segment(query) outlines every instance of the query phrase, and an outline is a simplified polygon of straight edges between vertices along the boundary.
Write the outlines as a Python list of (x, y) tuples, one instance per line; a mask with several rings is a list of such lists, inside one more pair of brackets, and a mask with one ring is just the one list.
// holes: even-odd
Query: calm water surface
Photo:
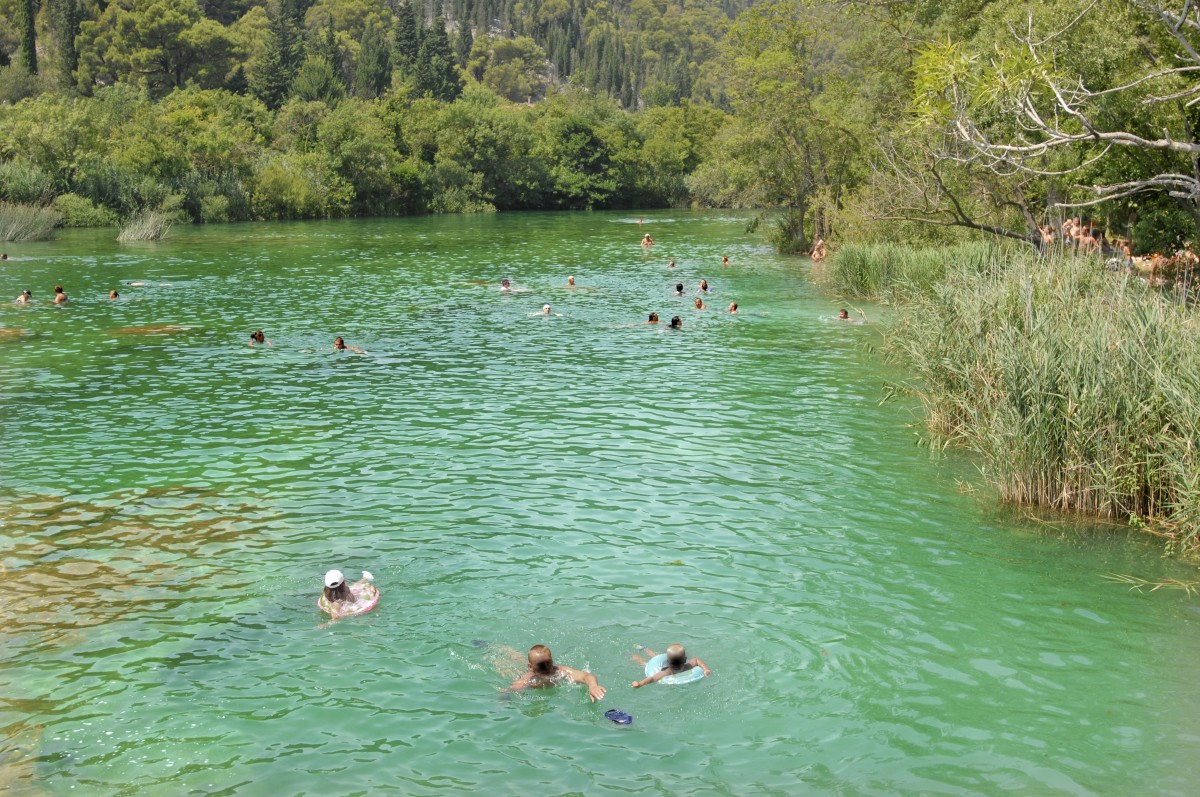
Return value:
[[(807, 284), (806, 261), (776, 257), (728, 214), (654, 214), (645, 219), (592, 212), (177, 229), (167, 243), (117, 246), (111, 233), (67, 233), (53, 243), (14, 245), (0, 271), (0, 325), (25, 332), (0, 338), (0, 554), (8, 597), (0, 606), (0, 787), (16, 794), (176, 795), (527, 794), (1193, 794), (1200, 777), (1199, 601), (1180, 593), (1132, 594), (1102, 576), (1188, 577), (1153, 544), (1115, 529), (1027, 519), (957, 489), (971, 465), (914, 446), (911, 407), (878, 403), (888, 374), (870, 352), (879, 328), (832, 322), (836, 306)], [(521, 671), (508, 652), (542, 642), (564, 663), (594, 671), (610, 692), (595, 706), (578, 687), (507, 698), (499, 690)], [(659, 649), (678, 640), (713, 666), (713, 677), (686, 687), (631, 688), (636, 643)], [(326, 625), (314, 605), (325, 569), (374, 572), (384, 598), (374, 614)], [(652, 310), (684, 318), (680, 333), (638, 324)], [(700, 277), (716, 287), (705, 312), (691, 308)], [(635, 715), (626, 729), (602, 718), (612, 706)], [(73, 297), (65, 308), (47, 304), (55, 282)], [(274, 346), (250, 349), (246, 336), (261, 327)], [(39, 301), (29, 308), (7, 302), (27, 286)], [(368, 355), (329, 351), (336, 334)], [(648, 256), (637, 244), (645, 230), (659, 242)], [(735, 299), (743, 314), (718, 312)]]

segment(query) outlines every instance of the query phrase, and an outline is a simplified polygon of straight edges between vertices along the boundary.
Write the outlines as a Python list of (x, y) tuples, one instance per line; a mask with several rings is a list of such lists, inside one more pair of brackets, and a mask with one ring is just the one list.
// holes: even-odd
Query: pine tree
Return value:
[(75, 84), (74, 75), (78, 67), (78, 51), (76, 47), (76, 38), (79, 34), (83, 13), (79, 0), (50, 0), (49, 13), (60, 56), (58, 65), (63, 77), (63, 85), (71, 85)]
[(362, 38), (358, 61), (356, 66), (354, 83), (356, 96), (376, 99), (386, 91), (391, 81), (391, 58), (388, 45), (382, 32), (376, 25), (369, 25)]
[(432, 27), (423, 36), (417, 60), (417, 86), (418, 92), (446, 102), (451, 102), (460, 95), (463, 86), (446, 31), (444, 18), (439, 14), (435, 19)]
[(414, 73), (418, 58), (421, 44), (421, 29), (416, 12), (411, 2), (407, 2), (398, 9), (394, 35), (395, 63), (401, 70), (408, 74)]
[(20, 48), (22, 63), (28, 73), (33, 74), (38, 74), (38, 67), (36, 37), (36, 22), (37, 7), (36, 0), (19, 0), (18, 9), (18, 23), (20, 30)]
[(474, 43), (472, 32), (470, 26), (464, 22), (460, 22), (455, 41), (455, 50), (457, 57), (459, 66), (465, 68)]
[(267, 39), (262, 62), (252, 88), (255, 94), (271, 109), (277, 109), (287, 99), (290, 89), (303, 57), (303, 47), (296, 15), (299, 7), (296, 3), (285, 1), (275, 7), (271, 16)]

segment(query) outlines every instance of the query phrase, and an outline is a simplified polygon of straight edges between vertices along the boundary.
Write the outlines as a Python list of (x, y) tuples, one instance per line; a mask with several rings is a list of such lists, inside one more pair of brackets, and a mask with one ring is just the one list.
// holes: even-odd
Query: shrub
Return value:
[(218, 195), (202, 197), (200, 204), (200, 220), (204, 223), (221, 223), (229, 221), (229, 201), (227, 197)]
[(111, 210), (96, 205), (86, 198), (73, 193), (67, 193), (54, 198), (52, 205), (62, 216), (61, 227), (112, 227), (117, 225), (118, 219), (117, 214)]
[(27, 161), (11, 160), (0, 164), (0, 199), (19, 204), (45, 205), (53, 195), (53, 177), (36, 165)]
[(24, 241), (45, 240), (52, 237), (54, 229), (62, 219), (60, 213), (53, 208), (9, 203), (0, 203), (0, 240), (9, 241)]

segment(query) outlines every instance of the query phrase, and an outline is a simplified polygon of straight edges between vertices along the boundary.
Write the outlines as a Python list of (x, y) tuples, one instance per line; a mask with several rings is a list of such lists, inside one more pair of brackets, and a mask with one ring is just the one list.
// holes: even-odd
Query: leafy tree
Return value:
[(130, 0), (127, 6), (111, 4), (96, 22), (82, 22), (77, 40), (79, 51), (78, 83), (85, 92), (97, 85), (119, 81), (131, 81), (159, 94), (192, 81), (207, 88), (223, 84), (232, 64), (233, 44), (223, 28), (216, 22), (202, 17), (194, 0)]
[(345, 86), (333, 65), (323, 57), (308, 57), (298, 70), (291, 87), (290, 96), (302, 102), (321, 102), (331, 107), (336, 106), (345, 96)]

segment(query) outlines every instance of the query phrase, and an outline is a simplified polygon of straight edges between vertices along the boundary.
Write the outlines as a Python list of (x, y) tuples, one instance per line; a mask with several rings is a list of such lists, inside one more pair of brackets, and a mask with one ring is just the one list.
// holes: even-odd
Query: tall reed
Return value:
[(944, 282), (905, 301), (887, 344), (920, 377), (914, 389), (923, 404), (934, 440), (963, 445), (980, 456), (983, 473), (1009, 501), (1153, 522), (1194, 551), (1200, 548), (1200, 337), (1196, 316), (1187, 304), (1153, 290), (1136, 277), (1103, 272), (1096, 262), (1072, 257), (1045, 259), (1030, 251), (981, 269), (961, 264), (949, 269)]
[(54, 229), (61, 220), (61, 216), (54, 208), (33, 205), (0, 203), (0, 240), (9, 241), (25, 241), (46, 240), (52, 237)]
[(118, 242), (145, 241), (155, 241), (160, 240), (166, 236), (173, 224), (173, 219), (171, 215), (157, 210), (147, 210), (136, 215), (126, 224), (122, 226), (117, 238)]
[(945, 280), (948, 269), (956, 267), (975, 273), (990, 267), (1000, 258), (1016, 248), (1003, 243), (982, 241), (965, 243), (949, 247), (917, 248), (893, 244), (852, 244), (839, 247), (826, 261), (814, 265), (813, 274), (819, 284), (839, 294), (854, 298), (877, 298), (895, 301), (927, 292)]

